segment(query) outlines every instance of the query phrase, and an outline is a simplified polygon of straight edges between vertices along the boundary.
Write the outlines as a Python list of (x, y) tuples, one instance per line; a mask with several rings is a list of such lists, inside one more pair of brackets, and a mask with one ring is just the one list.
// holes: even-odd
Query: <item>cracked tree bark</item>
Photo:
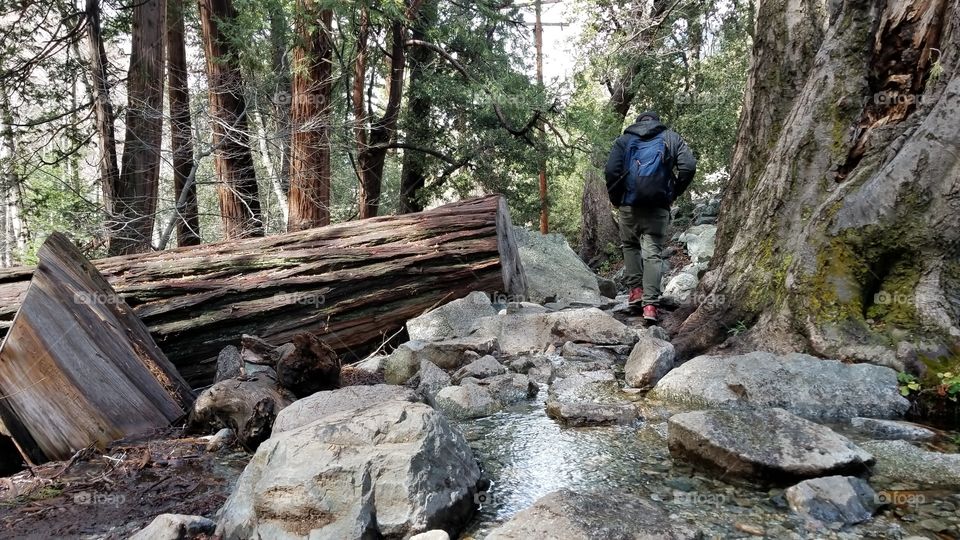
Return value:
[(807, 351), (852, 362), (869, 362), (916, 370), (955, 361), (960, 347), (960, 144), (960, 77), (960, 5), (943, 0), (915, 0), (883, 3), (833, 2), (828, 13), (818, 1), (768, 0), (760, 3), (752, 61), (730, 181), (722, 205), (716, 256), (698, 291), (706, 299), (683, 324), (676, 344), (682, 356), (689, 357), (722, 341), (728, 328), (741, 321), (753, 326), (744, 338), (763, 349)]

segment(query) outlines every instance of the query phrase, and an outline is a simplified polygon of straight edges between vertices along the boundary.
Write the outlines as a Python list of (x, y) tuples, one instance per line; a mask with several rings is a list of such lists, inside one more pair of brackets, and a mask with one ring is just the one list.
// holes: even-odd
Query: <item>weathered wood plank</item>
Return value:
[(33, 276), (27, 293), (0, 350), (0, 420), (26, 456), (34, 462), (69, 458), (74, 452), (92, 444), (104, 444), (117, 439), (163, 427), (183, 416), (194, 397), (189, 387), (155, 344), (146, 328), (97, 271), (63, 235), (55, 233), (44, 243), (38, 254), (40, 262)]

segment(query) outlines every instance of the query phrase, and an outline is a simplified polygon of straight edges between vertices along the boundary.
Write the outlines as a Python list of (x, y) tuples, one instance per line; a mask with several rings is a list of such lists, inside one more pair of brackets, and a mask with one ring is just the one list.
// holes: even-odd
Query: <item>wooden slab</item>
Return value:
[(26, 294), (0, 349), (0, 419), (26, 458), (33, 463), (69, 458), (76, 451), (92, 444), (103, 445), (114, 440), (164, 427), (182, 417), (194, 398), (189, 387), (156, 345), (143, 324), (97, 271), (63, 235), (55, 232), (44, 244), (38, 253), (39, 263)]

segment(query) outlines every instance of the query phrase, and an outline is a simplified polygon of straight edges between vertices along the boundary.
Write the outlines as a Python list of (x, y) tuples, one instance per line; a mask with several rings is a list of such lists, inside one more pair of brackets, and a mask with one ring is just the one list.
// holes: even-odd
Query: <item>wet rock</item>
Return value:
[(404, 384), (419, 371), (421, 361), (425, 360), (433, 363), (443, 369), (457, 369), (470, 361), (469, 353), (484, 355), (498, 351), (497, 339), (491, 337), (479, 336), (471, 336), (434, 342), (418, 341), (410, 341), (401, 345), (390, 355), (384, 360), (384, 376), (387, 383), (394, 384)]
[(452, 379), (455, 383), (459, 383), (463, 378), (470, 377), (481, 379), (503, 374), (507, 372), (507, 368), (492, 356), (488, 355), (480, 358), (472, 362), (461, 368), (453, 374)]
[(443, 389), (438, 393), (435, 399), (436, 405), (443, 413), (452, 418), (476, 418), (488, 416), (502, 410), (502, 404), (494, 398), (489, 389), (481, 385), (468, 383), (460, 386), (450, 386)]
[(773, 483), (780, 483), (821, 476), (846, 473), (858, 474), (866, 472), (866, 465), (872, 462), (872, 456), (844, 437), (823, 426), (796, 416), (782, 409), (757, 410), (719, 410), (688, 412), (672, 416), (669, 421), (668, 445), (674, 459), (684, 459), (731, 477)]
[(655, 538), (664, 540), (697, 538), (697, 532), (673, 519), (664, 509), (650, 501), (632, 494), (616, 492), (580, 493), (564, 489), (546, 495), (502, 525), (492, 530), (488, 536), (487, 540), (523, 540), (543, 538), (554, 540), (583, 540)]
[(508, 406), (535, 397), (539, 392), (539, 386), (526, 375), (512, 373), (508, 373), (483, 379), (475, 383), (488, 389), (494, 399), (504, 406)]
[(237, 377), (242, 374), (243, 362), (239, 349), (233, 345), (223, 348), (220, 352), (217, 359), (217, 369), (214, 382), (219, 382), (228, 379)]
[(698, 263), (709, 260), (713, 257), (715, 248), (715, 240), (717, 229), (716, 225), (698, 225), (688, 229), (678, 238), (679, 242), (686, 244), (687, 251), (693, 263)]
[(578, 302), (595, 305), (603, 303), (596, 276), (571, 248), (563, 236), (557, 233), (545, 235), (519, 227), (514, 227), (514, 233), (522, 265), (527, 278), (527, 300), (541, 304), (551, 301), (565, 303)]
[(857, 417), (850, 420), (852, 427), (874, 439), (883, 440), (906, 440), (921, 441), (933, 439), (937, 436), (935, 432), (921, 425), (908, 422)]
[(279, 413), (273, 427), (273, 435), (298, 428), (330, 415), (348, 411), (356, 411), (379, 403), (400, 401), (407, 402), (415, 402), (419, 400), (415, 392), (409, 388), (393, 385), (381, 384), (370, 386), (354, 386), (335, 390), (318, 392), (308, 397), (296, 401)]
[(637, 339), (636, 332), (607, 313), (595, 308), (584, 308), (543, 314), (498, 316), (479, 319), (474, 328), (476, 335), (494, 338), (498, 341), (501, 351), (507, 355), (518, 355), (526, 353), (541, 353), (551, 345), (559, 346), (568, 341), (601, 345), (633, 345)]
[(675, 353), (673, 345), (669, 342), (654, 338), (643, 337), (636, 344), (625, 366), (625, 379), (628, 386), (635, 388), (646, 388), (654, 385), (674, 367)]
[(405, 323), (410, 340), (433, 341), (465, 336), (476, 320), (486, 316), (494, 316), (496, 312), (488, 296), (482, 292), (472, 292), (467, 296), (448, 303), (418, 317), (409, 320)]
[(900, 417), (909, 408), (909, 402), (899, 394), (896, 372), (888, 368), (866, 364), (846, 364), (833, 360), (823, 360), (803, 354), (777, 355), (765, 352), (755, 352), (750, 354), (726, 357), (714, 356), (697, 357), (671, 371), (655, 387), (650, 396), (669, 401), (676, 401), (697, 407), (730, 409), (780, 407), (811, 420), (836, 420), (862, 416), (878, 418)]
[(420, 365), (418, 385), (416, 391), (428, 403), (435, 406), (436, 404), (435, 398), (438, 392), (442, 389), (452, 384), (452, 380), (449, 374), (444, 371), (431, 362), (423, 360)]
[(798, 514), (822, 526), (827, 524), (836, 523), (851, 525), (863, 522), (871, 518), (877, 507), (876, 494), (867, 482), (857, 477), (831, 476), (803, 481), (785, 490), (785, 496), (791, 509)]
[(560, 351), (561, 356), (568, 359), (583, 360), (599, 362), (609, 365), (616, 363), (618, 359), (616, 354), (608, 349), (597, 346), (576, 343), (569, 341), (563, 345)]
[(549, 417), (565, 425), (574, 426), (617, 424), (629, 423), (639, 418), (640, 414), (639, 408), (631, 402), (625, 400), (618, 395), (619, 387), (613, 372), (609, 370), (599, 370), (574, 373), (562, 379), (558, 379), (551, 385), (545, 405), (546, 412)]
[(475, 458), (461, 433), (450, 426), (441, 413), (422, 403), (387, 402), (358, 411), (343, 411), (296, 429), (278, 434), (262, 444), (241, 475), (234, 491), (223, 507), (217, 532), (226, 539), (267, 538), (275, 539), (405, 537), (437, 528), (458, 530), (473, 512), (473, 497), (480, 474)]
[(905, 441), (872, 441), (860, 444), (862, 448), (875, 456), (876, 464), (873, 469), (874, 477), (885, 481), (898, 482), (912, 486), (935, 487), (950, 489), (960, 489), (960, 454), (950, 454), (924, 450)]
[(216, 528), (216, 523), (210, 519), (200, 516), (177, 514), (160, 514), (149, 525), (132, 535), (128, 540), (183, 540), (192, 539), (201, 535), (212, 535)]

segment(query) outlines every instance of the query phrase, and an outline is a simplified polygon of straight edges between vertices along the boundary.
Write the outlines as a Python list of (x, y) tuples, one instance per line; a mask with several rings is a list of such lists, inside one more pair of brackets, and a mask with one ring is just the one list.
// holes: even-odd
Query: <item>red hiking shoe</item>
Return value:
[(633, 288), (630, 292), (628, 300), (628, 304), (632, 306), (638, 304), (642, 299), (644, 293), (642, 288)]
[(643, 307), (643, 318), (648, 321), (657, 322), (658, 318), (658, 310), (656, 306), (648, 305)]

